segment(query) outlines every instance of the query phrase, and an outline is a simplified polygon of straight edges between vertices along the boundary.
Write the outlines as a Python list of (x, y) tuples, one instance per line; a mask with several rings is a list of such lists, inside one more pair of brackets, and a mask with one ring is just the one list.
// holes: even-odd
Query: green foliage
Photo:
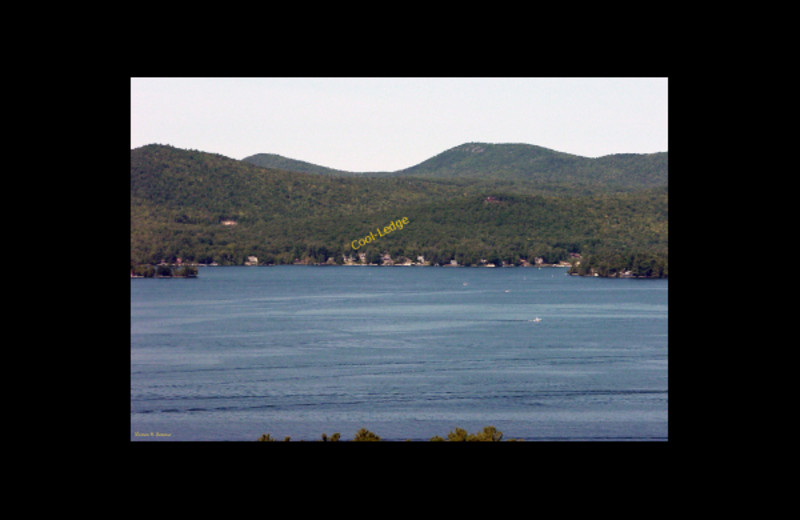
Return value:
[(462, 442), (466, 441), (468, 436), (468, 432), (461, 428), (456, 428), (455, 430), (450, 432), (447, 436), (447, 440), (451, 442)]
[(657, 278), (668, 277), (668, 266), (666, 249), (660, 254), (649, 250), (620, 248), (616, 250), (603, 249), (584, 258), (578, 263), (573, 264), (569, 274), (586, 275), (596, 274), (603, 277), (624, 277)]
[(196, 277), (198, 273), (197, 267), (191, 266), (181, 266), (173, 269), (173, 276), (182, 277)]
[(261, 153), (246, 157), (242, 161), (266, 168), (305, 173), (337, 175), (342, 176), (350, 176), (361, 175), (357, 173), (333, 169), (298, 160), (287, 158), (277, 154)]
[[(270, 434), (264, 434), (256, 441), (263, 442), (277, 442), (277, 439), (273, 438)], [(288, 442), (290, 441), (290, 437), (288, 436), (284, 438), (284, 442)]]
[(374, 442), (381, 441), (381, 438), (376, 434), (364, 428), (362, 428), (357, 432), (355, 437), (352, 441), (359, 442)]
[(451, 442), (500, 442), (503, 436), (502, 432), (498, 431), (494, 426), (485, 426), (482, 431), (474, 434), (470, 434), (465, 430), (461, 428), (457, 428), (449, 433), (446, 439)]
[(468, 437), (467, 441), (486, 442), (500, 442), (503, 437), (503, 433), (499, 431), (493, 426), (487, 426), (480, 432), (472, 435)]
[[(456, 428), (448, 434), (447, 440), (438, 435), (430, 439), (431, 442), (501, 442), (503, 438), (503, 433), (493, 426), (486, 426), (479, 432), (472, 434), (461, 428)], [(354, 437), (353, 442), (377, 442), (381, 441), (381, 437), (365, 428), (360, 428)], [(324, 432), (321, 437), (321, 442), (338, 442), (340, 439), (340, 433), (334, 433), (329, 439)], [(274, 442), (277, 441), (268, 434), (264, 434), (257, 440), (263, 442)], [(290, 441), (289, 436), (283, 440)]]
[(155, 268), (151, 265), (133, 265), (131, 268), (131, 272), (133, 276), (135, 276), (147, 278), (151, 278), (155, 276)]
[(197, 277), (198, 273), (198, 269), (193, 266), (172, 266), (164, 264), (159, 266), (147, 265), (131, 265), (131, 276), (138, 277), (151, 278), (155, 276), (162, 277), (183, 277), (190, 278)]
[(524, 182), (549, 183), (567, 186), (574, 190), (575, 186), (591, 187), (601, 185), (625, 189), (633, 187), (644, 188), (667, 185), (667, 152), (648, 154), (616, 154), (594, 159), (568, 154), (529, 144), (508, 144), (466, 143), (445, 151), (417, 165), (394, 172), (347, 172), (284, 157), (274, 154), (256, 154), (242, 160), (262, 167), (282, 170), (342, 177), (347, 176), (387, 178), (395, 177), (404, 178), (414, 177), (436, 179), (502, 182)]
[(469, 178), (543, 182), (587, 186), (601, 185), (622, 188), (643, 188), (667, 185), (667, 153), (643, 154), (617, 154), (594, 159), (568, 154), (529, 144), (505, 144), (467, 143), (448, 150), (413, 167), (386, 175), (412, 175), (425, 178)]
[[(606, 272), (631, 269), (654, 276), (667, 275), (668, 192), (666, 186), (666, 154), (608, 156), (597, 159), (580, 158), (528, 145), (487, 145), (472, 143), (455, 148), (412, 168), (392, 174), (349, 176), (303, 173), (264, 168), (213, 154), (154, 145), (131, 150), (131, 263), (136, 264), (172, 263), (179, 257), (186, 263), (217, 263), (221, 265), (242, 265), (250, 255), (258, 256), (260, 264), (339, 263), (359, 252), (367, 254), (366, 263), (381, 264), (384, 252), (397, 261), (401, 256), (414, 260), (420, 255), (433, 264), (482, 265), (486, 263), (515, 265), (538, 258), (549, 264), (571, 259), (570, 252), (607, 264)], [(403, 216), (409, 219), (408, 225), (354, 252), (350, 243)], [(616, 264), (608, 252), (629, 251), (639, 260)]]

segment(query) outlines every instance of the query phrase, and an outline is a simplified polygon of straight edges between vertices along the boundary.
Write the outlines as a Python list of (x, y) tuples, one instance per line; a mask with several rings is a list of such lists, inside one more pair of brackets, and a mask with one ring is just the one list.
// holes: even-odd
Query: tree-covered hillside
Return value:
[(263, 167), (302, 172), (342, 176), (389, 177), (413, 177), (457, 181), (507, 182), (565, 184), (573, 186), (621, 190), (648, 188), (667, 185), (668, 167), (667, 152), (648, 154), (615, 154), (594, 159), (568, 154), (529, 144), (507, 144), (467, 143), (447, 150), (417, 165), (394, 172), (348, 172), (329, 168), (272, 154), (256, 154), (242, 160)]
[[(656, 275), (666, 272), (668, 204), (665, 171), (662, 175), (656, 164), (650, 171), (634, 158), (615, 155), (590, 161), (605, 162), (601, 173), (575, 171), (575, 184), (558, 177), (518, 178), (498, 167), (487, 176), (466, 167), (464, 176), (416, 176), (412, 170), (388, 177), (363, 177), (305, 173), (267, 168), (213, 154), (154, 145), (131, 150), (131, 263), (173, 262), (176, 258), (195, 263), (244, 264), (249, 256), (256, 256), (260, 264), (305, 262), (314, 263), (342, 263), (351, 259), (381, 264), (386, 253), (395, 261), (403, 257), (415, 260), (420, 256), (435, 264), (449, 264), (452, 259), (463, 265), (534, 263), (536, 258), (548, 264), (581, 257), (607, 269), (610, 261), (628, 264), (633, 260), (653, 257)], [(382, 234), (385, 225), (407, 216), (407, 226)], [(576, 156), (554, 157), (543, 148), (547, 161), (571, 160)], [(630, 178), (646, 179), (639, 188), (630, 187)], [(619, 171), (625, 182), (615, 182), (612, 171)], [(358, 240), (372, 234), (375, 238), (359, 246)], [(612, 267), (624, 271), (622, 264)]]
[(355, 176), (362, 175), (361, 173), (351, 172), (329, 168), (304, 161), (288, 158), (282, 156), (277, 154), (267, 153), (261, 153), (246, 157), (242, 161), (262, 167), (287, 171), (306, 173), (345, 176)]

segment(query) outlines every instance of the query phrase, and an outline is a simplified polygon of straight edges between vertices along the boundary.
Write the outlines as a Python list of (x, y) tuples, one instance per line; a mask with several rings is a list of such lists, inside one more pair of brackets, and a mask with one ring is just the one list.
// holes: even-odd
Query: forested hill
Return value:
[(667, 153), (611, 155), (595, 159), (572, 155), (529, 144), (502, 144), (468, 143), (450, 149), (413, 167), (397, 172), (398, 175), (411, 175), (426, 178), (476, 178), (585, 184), (618, 188), (644, 188), (668, 185)]
[(335, 175), (342, 176), (362, 176), (362, 173), (352, 172), (330, 168), (299, 160), (288, 158), (277, 154), (267, 153), (262, 153), (250, 156), (241, 160), (255, 165), (267, 168), (306, 173)]
[(581, 157), (529, 144), (508, 144), (466, 143), (452, 148), (414, 166), (394, 172), (351, 172), (333, 169), (272, 154), (259, 154), (248, 157), (242, 160), (264, 167), (302, 172), (346, 176), (388, 177), (397, 176), (405, 177), (410, 176), (434, 179), (464, 180), (523, 181), (557, 183), (570, 183), (583, 186), (599, 186), (618, 189), (636, 189), (668, 185), (668, 152), (648, 154), (617, 154), (596, 158)]
[[(585, 159), (527, 145), (470, 145), (451, 149), (410, 169), (375, 176), (308, 173), (259, 166), (216, 154), (151, 144), (131, 151), (131, 264), (173, 262), (179, 257), (185, 262), (241, 265), (256, 256), (258, 264), (362, 262), (385, 263), (384, 254), (396, 262), (423, 256), (426, 263), (472, 265), (517, 265), (538, 260), (549, 264), (582, 257), (582, 266), (603, 274), (631, 269), (649, 275), (665, 275), (667, 270), (668, 194), (666, 184), (666, 154)], [(404, 228), (381, 234), (376, 231), (405, 216), (409, 222)], [(376, 238), (354, 250), (353, 242), (374, 233)], [(520, 174), (524, 158), (537, 167)], [(574, 161), (571, 173), (564, 173), (564, 162)], [(481, 170), (480, 162), (496, 165), (491, 170)], [(500, 159), (508, 153), (507, 165)]]

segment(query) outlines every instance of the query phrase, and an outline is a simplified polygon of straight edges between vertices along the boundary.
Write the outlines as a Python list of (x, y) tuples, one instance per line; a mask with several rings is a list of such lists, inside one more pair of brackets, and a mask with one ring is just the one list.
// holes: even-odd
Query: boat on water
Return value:
[(541, 318), (537, 317), (535, 319), (531, 320), (529, 320), (536, 323), (541, 322)]

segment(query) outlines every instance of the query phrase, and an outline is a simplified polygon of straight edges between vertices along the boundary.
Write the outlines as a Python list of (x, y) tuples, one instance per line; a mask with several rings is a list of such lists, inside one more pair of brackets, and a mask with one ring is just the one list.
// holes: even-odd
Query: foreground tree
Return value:
[[(447, 441), (454, 442), (501, 442), (503, 435), (503, 433), (499, 431), (493, 426), (485, 426), (481, 432), (473, 434), (470, 434), (465, 430), (461, 428), (457, 428), (449, 433), (447, 437)], [(443, 441), (446, 439), (436, 436), (430, 440), (433, 441)]]
[[(439, 436), (435, 436), (429, 440), (435, 442), (442, 442), (446, 441), (457, 442), (500, 442), (503, 438), (503, 433), (493, 426), (485, 426), (482, 431), (472, 434), (461, 428), (456, 428), (447, 435), (447, 440)], [(353, 440), (355, 442), (373, 442), (382, 441), (381, 437), (365, 428), (361, 428), (356, 434)], [(336, 442), (340, 441), (340, 435), (338, 432), (329, 437), (323, 432), (321, 439), (322, 442)], [(278, 440), (265, 433), (257, 440), (264, 442), (274, 442)], [(291, 440), (288, 436), (283, 440), (287, 442)], [(510, 439), (510, 441), (521, 440), (519, 439)]]
[(354, 441), (361, 442), (372, 442), (381, 441), (380, 437), (374, 433), (362, 427), (356, 434)]

